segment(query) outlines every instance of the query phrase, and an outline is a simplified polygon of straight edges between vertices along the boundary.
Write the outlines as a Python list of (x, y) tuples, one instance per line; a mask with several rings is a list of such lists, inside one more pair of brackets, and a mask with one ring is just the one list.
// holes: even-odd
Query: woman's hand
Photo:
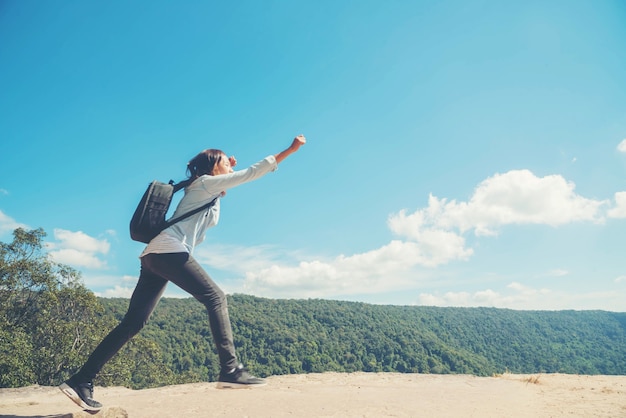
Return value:
[(294, 152), (298, 151), (301, 146), (306, 143), (306, 138), (302, 135), (297, 135), (293, 140), (291, 144), (288, 148), (281, 152), (275, 155), (277, 163), (280, 163), (286, 158)]
[(293, 151), (297, 151), (300, 147), (306, 143), (306, 138), (303, 136), (305, 135), (299, 135), (295, 137), (292, 143), (290, 148), (294, 149), (293, 150)]
[(229, 158), (229, 162), (231, 167), (235, 167), (237, 165), (237, 161), (235, 157), (234, 156), (230, 156)]

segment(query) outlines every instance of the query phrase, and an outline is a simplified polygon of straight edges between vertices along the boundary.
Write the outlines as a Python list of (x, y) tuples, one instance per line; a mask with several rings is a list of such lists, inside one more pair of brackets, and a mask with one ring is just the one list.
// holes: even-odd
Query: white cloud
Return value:
[(528, 297), (532, 297), (538, 294), (548, 294), (551, 292), (546, 289), (541, 289), (537, 290), (523, 285), (517, 282), (512, 282), (506, 287), (514, 291), (519, 295), (523, 295)]
[(0, 210), (0, 237), (8, 233), (12, 233), (16, 228), (21, 228), (28, 230), (32, 229), (27, 225), (18, 222)]
[(109, 252), (110, 246), (109, 242), (105, 239), (101, 240), (91, 237), (81, 231), (76, 232), (60, 229), (54, 229), (54, 237), (57, 241), (47, 243), (48, 253), (51, 258), (56, 262), (70, 265), (76, 267), (85, 267), (91, 269), (102, 269), (107, 267), (106, 262), (98, 256), (105, 255)]
[(424, 293), (419, 295), (419, 305), (440, 306), (473, 307), (488, 307), (522, 309), (532, 309), (533, 307), (550, 306), (545, 304), (551, 297), (552, 292), (547, 289), (535, 289), (528, 287), (514, 281), (507, 286), (508, 290), (506, 294), (489, 289), (476, 291), (472, 293), (468, 292), (448, 292), (442, 295)]
[(625, 153), (626, 153), (626, 138), (619, 143), (617, 147), (618, 151)]
[(195, 249), (194, 256), (200, 263), (209, 265), (214, 268), (227, 271), (231, 271), (243, 274), (248, 271), (255, 271), (265, 268), (269, 264), (275, 263), (289, 255), (279, 253), (276, 248), (268, 245), (246, 247), (234, 245), (225, 245), (207, 244)]
[(548, 276), (553, 277), (561, 277), (565, 276), (569, 274), (569, 271), (564, 269), (553, 269), (548, 272)]
[(106, 263), (98, 258), (95, 254), (69, 248), (53, 250), (48, 253), (54, 261), (59, 263), (77, 267), (85, 267), (91, 269), (101, 269), (105, 267)]
[(0, 195), (7, 195), (9, 194), (8, 190), (1, 188), (0, 189)]
[(456, 292), (448, 292), (442, 295), (430, 293), (419, 294), (418, 305), (450, 307), (491, 307), (524, 310), (599, 309), (620, 312), (626, 311), (626, 291), (617, 291), (613, 290), (605, 291), (576, 293), (565, 291), (542, 288), (536, 289), (514, 281), (500, 291), (489, 289), (471, 292), (464, 291)]
[(388, 220), (388, 225), (393, 232), (400, 236), (412, 241), (419, 243), (422, 253), (429, 256), (429, 259), (423, 259), (423, 264), (433, 266), (447, 262), (454, 259), (465, 259), (472, 254), (472, 250), (465, 249), (465, 240), (460, 234), (445, 227), (441, 227), (437, 221), (438, 214), (441, 210), (440, 203), (436, 198), (430, 196), (428, 208), (416, 211), (415, 213), (407, 215), (405, 210), (400, 211), (399, 213), (391, 216)]
[(558, 175), (538, 177), (528, 170), (516, 170), (501, 174), (497, 174), (481, 182), (468, 202), (449, 201), (430, 195), (428, 207), (407, 215), (406, 211), (401, 211), (389, 218), (389, 226), (395, 234), (417, 240), (423, 232), (428, 230), (449, 231), (457, 230), (461, 233), (472, 230), (477, 236), (497, 234), (500, 227), (512, 224), (542, 224), (556, 226), (578, 221), (602, 221), (600, 210), (607, 202), (584, 198), (574, 192), (575, 185)]
[(99, 240), (88, 235), (80, 231), (74, 232), (61, 229), (54, 229), (54, 237), (61, 242), (56, 245), (62, 248), (68, 248), (79, 249), (85, 252), (107, 254), (110, 248), (109, 242), (105, 240)]
[(125, 287), (117, 285), (112, 288), (107, 289), (102, 292), (95, 292), (96, 296), (107, 298), (130, 298), (134, 290), (134, 287)]
[(360, 293), (373, 293), (406, 287), (410, 283), (415, 283), (418, 275), (410, 269), (428, 259), (416, 242), (393, 241), (376, 250), (350, 256), (341, 255), (330, 261), (304, 261), (293, 267), (276, 265), (254, 272), (247, 272), (244, 286), (246, 290), (263, 295), (274, 295), (279, 294), (284, 297), (320, 297), (326, 295), (342, 295)]
[[(102, 290), (94, 292), (96, 296), (100, 297), (109, 298), (123, 298), (130, 299), (134, 290), (134, 285), (133, 287), (118, 285), (112, 287), (106, 288)], [(183, 291), (179, 288), (174, 286), (168, 286), (163, 296), (169, 298), (189, 298), (191, 295)]]
[(130, 298), (138, 280), (138, 276), (127, 275), (101, 274), (92, 270), (82, 275), (86, 287), (92, 290), (98, 296), (111, 298), (115, 297)]
[(527, 170), (518, 170), (491, 177), (479, 184), (469, 202), (447, 201), (430, 195), (428, 207), (409, 214), (405, 210), (391, 216), (387, 222), (391, 230), (402, 238), (377, 249), (348, 256), (342, 255), (330, 260), (303, 261), (296, 265), (287, 265), (276, 262), (279, 258), (265, 248), (257, 247), (246, 250), (225, 248), (220, 250), (214, 247), (200, 253), (202, 260), (213, 267), (236, 270), (245, 274), (245, 290), (267, 295), (280, 294), (284, 295), (313, 297), (331, 294), (370, 293), (407, 287), (421, 275), (415, 267), (436, 267), (454, 261), (470, 259), (474, 249), (467, 248), (463, 234), (471, 230), (477, 235), (494, 235), (502, 225), (528, 223), (556, 225), (578, 221), (601, 221), (600, 209), (606, 202), (584, 198), (574, 193), (574, 185), (565, 181), (561, 176), (537, 177)]
[(614, 279), (614, 282), (617, 283), (626, 283), (626, 275), (622, 275)]
[(626, 218), (626, 192), (617, 192), (614, 197), (615, 201), (615, 206), (609, 210), (608, 209), (607, 215), (612, 218)]
[[(199, 261), (212, 267), (240, 274), (244, 277), (241, 291), (269, 297), (331, 297), (362, 294), (374, 294), (408, 290), (425, 283), (432, 275), (431, 269), (451, 262), (468, 260), (473, 254), (473, 249), (466, 244), (465, 233), (473, 233), (478, 237), (498, 234), (501, 227), (508, 225), (537, 224), (556, 226), (576, 222), (600, 222), (604, 221), (602, 209), (608, 205), (608, 201), (588, 199), (575, 193), (575, 185), (558, 175), (539, 177), (527, 170), (514, 170), (488, 178), (479, 184), (468, 201), (460, 202), (430, 196), (427, 207), (419, 209), (412, 213), (403, 210), (390, 216), (388, 222), (389, 229), (400, 237), (379, 248), (352, 255), (340, 255), (332, 259), (312, 258), (303, 261), (295, 254), (280, 254), (277, 249), (267, 246), (244, 248), (229, 246), (210, 246), (197, 249), (196, 257)], [(465, 306), (497, 306), (516, 307), (535, 306), (535, 300), (547, 302), (550, 291), (526, 288), (513, 282), (504, 292), (488, 289), (472, 293), (421, 294), (420, 303), (427, 304)], [(556, 269), (547, 273), (554, 278), (569, 274), (568, 270)]]
[(115, 285), (120, 284), (124, 287), (129, 286), (134, 286), (138, 280), (138, 276), (123, 275), (123, 276), (108, 274), (99, 274), (91, 271), (83, 274), (83, 280), (86, 286), (92, 289), (100, 290)]

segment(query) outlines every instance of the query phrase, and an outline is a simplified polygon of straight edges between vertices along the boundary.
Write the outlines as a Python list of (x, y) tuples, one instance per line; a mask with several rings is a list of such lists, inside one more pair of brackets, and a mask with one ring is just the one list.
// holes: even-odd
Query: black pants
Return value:
[(75, 377), (80, 382), (92, 380), (109, 360), (135, 335), (144, 327), (155, 308), (169, 280), (190, 294), (204, 305), (208, 312), (210, 326), (214, 342), (216, 345), (222, 370), (231, 370), (237, 366), (237, 362), (225, 295), (193, 257), (187, 253), (170, 253), (168, 254), (148, 254), (141, 258), (141, 273), (136, 287), (132, 295), (127, 313), (119, 325), (108, 334), (93, 352)]

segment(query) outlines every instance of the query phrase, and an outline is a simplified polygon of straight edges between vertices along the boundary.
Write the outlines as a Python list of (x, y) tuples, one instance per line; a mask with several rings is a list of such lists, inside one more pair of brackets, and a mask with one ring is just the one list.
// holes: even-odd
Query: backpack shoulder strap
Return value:
[(180, 190), (186, 187), (192, 183), (192, 180), (190, 179), (186, 179), (188, 180), (184, 180), (177, 183), (173, 182), (175, 181), (170, 179), (169, 184), (173, 186), (173, 192), (175, 193)]
[(176, 223), (193, 215), (209, 208), (213, 206), (219, 197), (219, 196), (209, 202), (203, 205), (188, 212), (177, 217), (166, 222), (165, 228), (166, 228)]
[[(164, 229), (176, 223), (193, 215), (209, 208), (213, 206), (219, 197), (219, 195), (208, 203), (201, 205), (201, 206), (179, 216), (166, 222)], [(180, 182), (176, 183), (172, 180), (168, 183), (173, 186), (174, 193), (191, 184), (194, 180), (188, 179)]]

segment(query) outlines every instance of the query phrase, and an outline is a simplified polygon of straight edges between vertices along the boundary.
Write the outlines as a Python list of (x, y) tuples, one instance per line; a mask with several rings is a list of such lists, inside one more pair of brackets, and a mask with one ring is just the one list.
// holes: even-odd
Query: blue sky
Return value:
[[(230, 191), (223, 200), (221, 220), (194, 254), (225, 291), (277, 298), (325, 298), (376, 303), (451, 306), (491, 306), (518, 309), (602, 309), (626, 312), (626, 24), (626, 4), (622, 1), (235, 1), (31, 2), (3, 0), (0, 9), (0, 241), (9, 242), (14, 227), (45, 228), (50, 257), (81, 270), (86, 286), (103, 296), (129, 296), (136, 281), (142, 244), (129, 240), (127, 222), (150, 180), (184, 179), (186, 162), (203, 148), (218, 148), (236, 156), (242, 168), (283, 149), (296, 134), (305, 133), (309, 143), (270, 175)], [(171, 284), (167, 296), (185, 296)]]

